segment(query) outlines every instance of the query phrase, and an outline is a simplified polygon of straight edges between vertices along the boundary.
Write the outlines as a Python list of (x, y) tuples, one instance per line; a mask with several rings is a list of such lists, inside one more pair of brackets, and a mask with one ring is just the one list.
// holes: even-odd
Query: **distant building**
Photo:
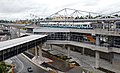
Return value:
[(28, 20), (16, 20), (16, 24), (29, 24), (32, 23)]

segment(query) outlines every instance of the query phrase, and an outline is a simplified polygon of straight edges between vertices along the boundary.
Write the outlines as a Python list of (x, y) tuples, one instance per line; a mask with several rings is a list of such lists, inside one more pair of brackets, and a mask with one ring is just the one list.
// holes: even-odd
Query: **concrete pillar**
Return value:
[(111, 45), (108, 47), (113, 47), (114, 43), (114, 37), (110, 36), (108, 38), (108, 43)]
[(97, 50), (95, 53), (95, 68), (99, 68), (99, 58), (100, 60), (99, 52)]
[(46, 41), (44, 44), (45, 48), (48, 48), (47, 45)]
[(110, 56), (110, 62), (112, 65), (113, 61), (113, 55), (111, 51)]
[(63, 44), (63, 49), (65, 49), (65, 44)]
[(67, 57), (70, 58), (70, 46), (68, 46), (67, 50), (68, 48), (67, 53)]
[(68, 41), (70, 41), (70, 32), (68, 35)]
[(50, 50), (52, 50), (52, 44), (50, 44)]
[(45, 46), (48, 50), (49, 48), (49, 44), (45, 42)]
[(37, 46), (35, 46), (35, 54), (36, 60), (38, 57), (38, 53)]
[[(95, 51), (95, 68), (99, 68), (99, 62), (100, 56), (98, 55), (100, 55), (98, 51)], [(96, 46), (100, 46), (100, 36), (98, 35), (96, 35)]]
[(84, 46), (82, 50), (82, 55), (84, 55), (85, 50)]
[(42, 47), (41, 45), (37, 46), (39, 47), (39, 58), (41, 61), (42, 57), (42, 49), (41, 51)]
[(99, 46), (100, 44), (100, 36), (96, 35), (96, 45)]

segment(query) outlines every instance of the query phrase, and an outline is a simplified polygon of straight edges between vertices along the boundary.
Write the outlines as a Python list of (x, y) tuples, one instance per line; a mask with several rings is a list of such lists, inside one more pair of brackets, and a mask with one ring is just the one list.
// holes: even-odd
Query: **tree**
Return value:
[(97, 15), (99, 16), (95, 16), (94, 19), (97, 18), (99, 18), (103, 16), (101, 15)]
[(80, 19), (84, 19), (83, 15), (82, 17), (81, 15)]
[(5, 63), (6, 62), (0, 62), (0, 73), (8, 73), (6, 72), (7, 66)]
[(120, 15), (116, 14), (112, 16), (119, 17), (119, 16)]
[(53, 18), (47, 18), (49, 17), (45, 18), (47, 20), (51, 20)]
[(76, 19), (81, 19), (78, 17), (78, 16), (74, 18)]

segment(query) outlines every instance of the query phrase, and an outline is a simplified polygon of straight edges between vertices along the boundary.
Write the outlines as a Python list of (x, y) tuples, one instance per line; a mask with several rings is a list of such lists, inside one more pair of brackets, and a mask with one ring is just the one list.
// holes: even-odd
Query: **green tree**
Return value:
[(81, 19), (78, 17), (78, 16), (74, 18), (76, 19)]
[(8, 73), (6, 72), (7, 66), (5, 63), (6, 62), (0, 62), (0, 73)]
[(81, 15), (80, 19), (84, 19), (83, 15), (82, 17)]
[(120, 15), (116, 14), (112, 16), (119, 17), (119, 16)]

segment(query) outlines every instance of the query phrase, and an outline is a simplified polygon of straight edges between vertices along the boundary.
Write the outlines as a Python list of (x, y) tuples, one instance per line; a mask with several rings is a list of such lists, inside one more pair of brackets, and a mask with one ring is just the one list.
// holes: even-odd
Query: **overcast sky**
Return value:
[(0, 0), (0, 19), (5, 19), (12, 20), (21, 19), (34, 18), (29, 14), (33, 14), (36, 15), (40, 17), (46, 17), (64, 8), (70, 8), (80, 10), (95, 12), (100, 13), (110, 13), (115, 12), (120, 10), (120, 0)]

